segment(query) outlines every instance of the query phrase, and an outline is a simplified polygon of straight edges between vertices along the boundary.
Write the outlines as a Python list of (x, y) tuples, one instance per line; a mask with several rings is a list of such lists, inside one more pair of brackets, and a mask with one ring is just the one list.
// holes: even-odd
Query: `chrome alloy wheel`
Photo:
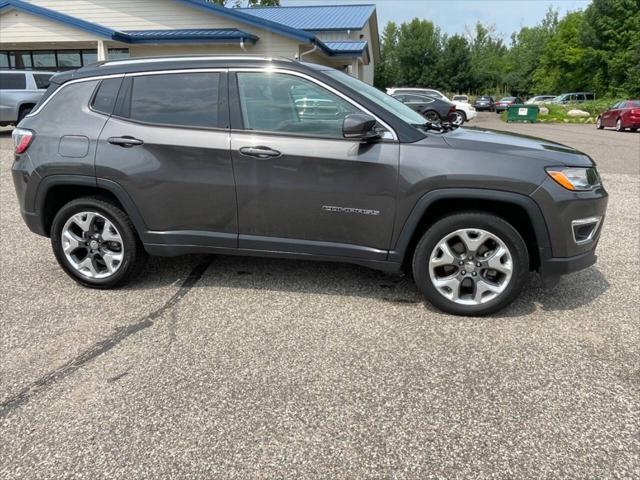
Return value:
[(429, 273), (431, 281), (438, 292), (446, 298), (460, 305), (477, 305), (486, 303), (498, 297), (509, 285), (513, 272), (513, 265), (512, 256), (506, 244), (495, 235), (485, 230), (472, 228), (466, 228), (452, 232), (440, 240), (433, 250), (429, 259)]
[(67, 260), (76, 271), (86, 277), (93, 279), (103, 279), (111, 276), (119, 270), (124, 257), (124, 245), (122, 237), (112, 222), (100, 213), (87, 211), (75, 214), (67, 220), (63, 227), (61, 234), (62, 249)]
[(452, 119), (451, 123), (456, 126), (460, 126), (464, 124), (465, 120), (464, 116), (461, 112), (457, 111), (453, 114), (452, 115)]

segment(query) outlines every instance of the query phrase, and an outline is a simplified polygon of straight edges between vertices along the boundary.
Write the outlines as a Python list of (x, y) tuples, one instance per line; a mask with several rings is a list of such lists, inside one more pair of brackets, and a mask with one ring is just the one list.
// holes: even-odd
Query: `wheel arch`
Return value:
[(550, 242), (548, 230), (542, 212), (534, 200), (525, 195), (509, 192), (480, 189), (443, 189), (429, 192), (419, 199), (406, 221), (389, 255), (389, 260), (405, 264), (410, 261), (416, 245), (424, 232), (437, 220), (449, 214), (462, 211), (478, 211), (492, 213), (506, 220), (517, 229), (525, 241), (530, 254), (531, 270), (539, 268), (541, 261), (547, 257), (550, 251)]
[(106, 197), (120, 207), (130, 218), (142, 240), (148, 228), (134, 203), (124, 189), (114, 181), (79, 175), (52, 175), (44, 178), (38, 187), (35, 198), (35, 211), (40, 213), (40, 226), (44, 235), (49, 236), (53, 219), (62, 206), (72, 200), (86, 196), (94, 196), (98, 195)]

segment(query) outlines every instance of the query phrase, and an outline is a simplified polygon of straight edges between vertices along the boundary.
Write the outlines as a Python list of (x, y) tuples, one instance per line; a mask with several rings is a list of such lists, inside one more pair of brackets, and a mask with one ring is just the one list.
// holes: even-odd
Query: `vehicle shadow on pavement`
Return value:
[[(356, 265), (328, 262), (233, 256), (213, 256), (194, 255), (185, 257), (169, 258), (153, 257), (139, 280), (133, 282), (127, 289), (146, 289), (179, 282), (179, 276), (205, 261), (211, 262), (206, 272), (193, 288), (203, 288), (236, 290), (240, 296), (243, 290), (283, 292), (378, 299), (391, 304), (410, 306), (423, 305), (429, 312), (442, 313), (425, 300), (411, 278), (388, 274)], [(557, 285), (551, 288), (544, 288), (539, 274), (531, 274), (520, 296), (513, 304), (502, 311), (491, 316), (495, 318), (508, 318), (531, 314), (537, 310), (550, 311), (566, 311), (588, 305), (609, 289), (609, 283), (596, 266), (586, 270), (562, 277)]]

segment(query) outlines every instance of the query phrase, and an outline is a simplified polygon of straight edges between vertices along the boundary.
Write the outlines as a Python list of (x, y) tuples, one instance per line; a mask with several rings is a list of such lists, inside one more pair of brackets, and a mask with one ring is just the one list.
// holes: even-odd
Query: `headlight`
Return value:
[(601, 185), (601, 181), (596, 169), (594, 168), (587, 168), (569, 167), (567, 168), (547, 168), (547, 173), (559, 184), (568, 190), (577, 191), (582, 191), (589, 190)]

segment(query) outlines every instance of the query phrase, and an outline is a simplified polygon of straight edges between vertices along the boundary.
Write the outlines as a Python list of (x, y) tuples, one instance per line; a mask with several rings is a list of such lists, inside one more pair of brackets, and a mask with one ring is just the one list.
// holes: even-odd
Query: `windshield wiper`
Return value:
[(442, 133), (456, 128), (455, 126), (449, 123), (442, 123), (427, 121), (421, 124), (414, 124), (412, 125), (419, 128), (423, 128), (426, 130), (430, 130), (437, 131)]

